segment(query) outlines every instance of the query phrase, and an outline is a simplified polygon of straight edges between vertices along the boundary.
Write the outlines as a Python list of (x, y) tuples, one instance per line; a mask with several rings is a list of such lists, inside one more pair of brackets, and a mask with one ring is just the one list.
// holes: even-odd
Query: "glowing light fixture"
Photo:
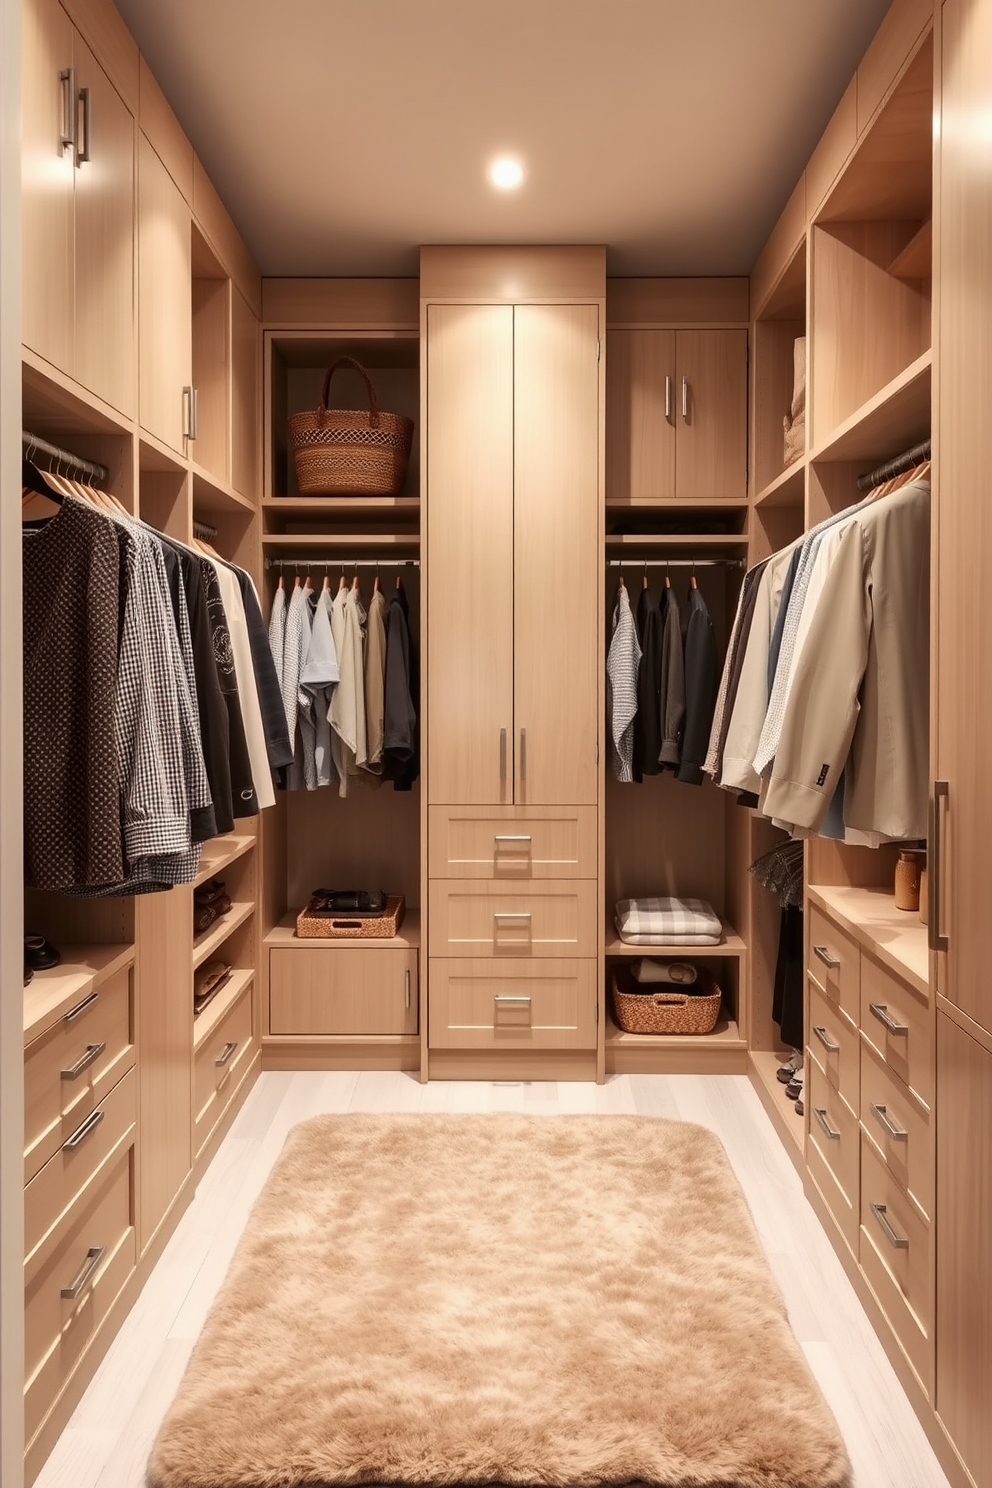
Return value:
[(512, 190), (518, 188), (524, 177), (524, 168), (520, 161), (511, 157), (499, 157), (490, 164), (488, 171), (489, 179), (494, 186), (501, 190)]

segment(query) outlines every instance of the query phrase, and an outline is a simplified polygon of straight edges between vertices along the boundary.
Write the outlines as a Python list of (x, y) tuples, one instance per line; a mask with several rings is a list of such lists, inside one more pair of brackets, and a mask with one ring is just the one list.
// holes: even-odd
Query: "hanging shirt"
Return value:
[(271, 656), (256, 589), (250, 575), (236, 565), (226, 564), (238, 582), (246, 617), (249, 643), (270, 772), (277, 773), (292, 760), (293, 749), (286, 729), (281, 697), (281, 686)]
[(641, 650), (625, 584), (621, 583), (618, 588), (613, 615), (611, 640), (607, 660), (607, 697), (614, 776), (620, 783), (630, 783), (633, 779), (632, 765), (634, 724), (637, 708), (637, 681)]
[(281, 698), (282, 688), (286, 619), (287, 604), (284, 584), (280, 581), (273, 598), (268, 631), (268, 640)]
[[(287, 770), (287, 786), (291, 789), (302, 789), (306, 783), (308, 767), (305, 751), (307, 742), (307, 726), (300, 714), (307, 715), (311, 706), (311, 697), (301, 687), (301, 677), (309, 649), (312, 622), (308, 602), (308, 589), (298, 581), (294, 586), (287, 608), (283, 657), (282, 693), (289, 736), (293, 743), (293, 759)], [(312, 719), (309, 719), (310, 769), (311, 777), (315, 779)]]
[(383, 740), (383, 778), (392, 781), (395, 791), (409, 791), (418, 775), (417, 700), (419, 695), (415, 649), (409, 625), (409, 604), (402, 582), (398, 581), (387, 611)]
[(703, 767), (706, 774), (715, 780), (720, 775), (727, 729), (736, 698), (744, 652), (753, 617), (759, 579), (766, 565), (767, 559), (748, 571), (743, 581), (717, 696), (707, 756)]
[(274, 805), (275, 800), (255, 678), (245, 609), (237, 579), (229, 567), (220, 560), (204, 553), (204, 558), (215, 571), (227, 618), (252, 776), (259, 808)]
[(662, 746), (661, 723), (661, 692), (663, 620), (648, 588), (643, 586), (639, 595), (636, 616), (636, 626), (642, 657), (639, 668), (637, 690), (638, 702), (634, 728), (633, 773), (636, 781), (646, 775), (660, 774), (659, 758)]
[(684, 626), (685, 718), (681, 758), (676, 774), (680, 782), (698, 785), (702, 783), (702, 766), (706, 753), (711, 729), (718, 682), (718, 660), (713, 624), (703, 597), (698, 588), (690, 588)]
[(375, 588), (368, 608), (365, 677), (365, 701), (367, 744), (367, 758), (366, 769), (371, 773), (381, 776), (384, 736), (386, 641), (386, 601), (381, 589)]
[(660, 698), (662, 740), (659, 761), (664, 768), (677, 769), (681, 756), (685, 716), (685, 684), (683, 646), (679, 607), (674, 591), (668, 586), (662, 592), (661, 609), (663, 629), (662, 638), (662, 662)]
[(345, 738), (349, 748), (349, 767), (352, 774), (358, 774), (366, 764), (368, 759), (364, 669), (367, 614), (356, 584), (347, 593), (345, 604), (345, 631), (344, 650), (338, 661), (342, 679), (336, 693), (344, 692), (342, 711), (346, 720), (347, 731)]
[(233, 811), (234, 817), (257, 814), (258, 802), (253, 779), (234, 662), (233, 649), (226, 615), (214, 566), (202, 554), (196, 553), (192, 556), (198, 567), (211, 633), (213, 654), (228, 719), (229, 757)]
[(339, 697), (340, 692), (341, 664), (346, 648), (346, 617), (347, 589), (343, 581), (332, 601), (330, 614), (333, 640), (339, 668), (339, 683), (331, 697), (327, 712), (328, 721), (331, 728), (331, 748), (333, 765), (339, 780), (339, 795), (346, 798), (348, 791), (348, 778), (351, 771), (349, 746), (344, 732), (346, 728), (344, 704)]
[(307, 657), (301, 672), (301, 689), (309, 693), (311, 704), (308, 713), (313, 725), (313, 784), (306, 782), (309, 789), (329, 785), (335, 774), (331, 753), (331, 732), (327, 715), (331, 687), (338, 682), (340, 675), (331, 624), (331, 593), (326, 585), (319, 594), (313, 616)]

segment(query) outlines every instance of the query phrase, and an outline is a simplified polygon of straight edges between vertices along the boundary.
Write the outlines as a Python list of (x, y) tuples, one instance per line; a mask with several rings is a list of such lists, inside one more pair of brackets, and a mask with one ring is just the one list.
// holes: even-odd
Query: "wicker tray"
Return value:
[(708, 991), (690, 995), (679, 990), (631, 991), (637, 985), (627, 967), (613, 968), (612, 982), (614, 1017), (619, 1028), (626, 1033), (664, 1035), (704, 1035), (712, 1032), (719, 1017), (722, 993), (711, 973), (705, 967), (697, 966), (697, 986), (708, 987)]
[(405, 900), (402, 895), (387, 896), (386, 912), (381, 916), (364, 918), (350, 917), (345, 914), (335, 917), (315, 916), (309, 913), (310, 905), (298, 914), (296, 933), (298, 938), (389, 939), (396, 935), (403, 920), (405, 909)]

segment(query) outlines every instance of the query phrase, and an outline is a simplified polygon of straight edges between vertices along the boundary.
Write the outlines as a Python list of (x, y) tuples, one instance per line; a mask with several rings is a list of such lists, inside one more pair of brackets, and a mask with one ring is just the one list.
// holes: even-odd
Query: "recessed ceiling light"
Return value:
[(496, 187), (502, 190), (511, 190), (517, 188), (523, 180), (524, 172), (523, 166), (520, 161), (511, 157), (499, 157), (490, 164), (488, 173), (491, 183)]

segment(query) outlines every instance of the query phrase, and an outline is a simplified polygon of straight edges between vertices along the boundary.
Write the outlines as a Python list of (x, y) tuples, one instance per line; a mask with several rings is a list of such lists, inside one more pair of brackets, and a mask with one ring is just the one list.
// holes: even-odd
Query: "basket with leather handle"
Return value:
[[(704, 1035), (712, 1032), (718, 1020), (722, 998), (721, 990), (710, 972), (702, 967), (697, 968), (697, 992), (691, 993), (670, 989), (662, 991), (646, 984), (635, 984), (626, 967), (616, 967), (613, 973), (613, 999), (615, 1020), (622, 1031), (635, 1034)], [(634, 985), (642, 986), (643, 990), (633, 991)]]
[[(411, 418), (382, 411), (368, 373), (358, 361), (345, 355), (334, 362), (325, 375), (319, 408), (289, 416), (288, 425), (299, 492), (304, 495), (355, 495), (396, 496), (401, 492), (406, 476), (414, 429)], [(332, 376), (339, 367), (351, 367), (364, 380), (369, 402), (368, 410), (335, 409), (327, 407)]]

